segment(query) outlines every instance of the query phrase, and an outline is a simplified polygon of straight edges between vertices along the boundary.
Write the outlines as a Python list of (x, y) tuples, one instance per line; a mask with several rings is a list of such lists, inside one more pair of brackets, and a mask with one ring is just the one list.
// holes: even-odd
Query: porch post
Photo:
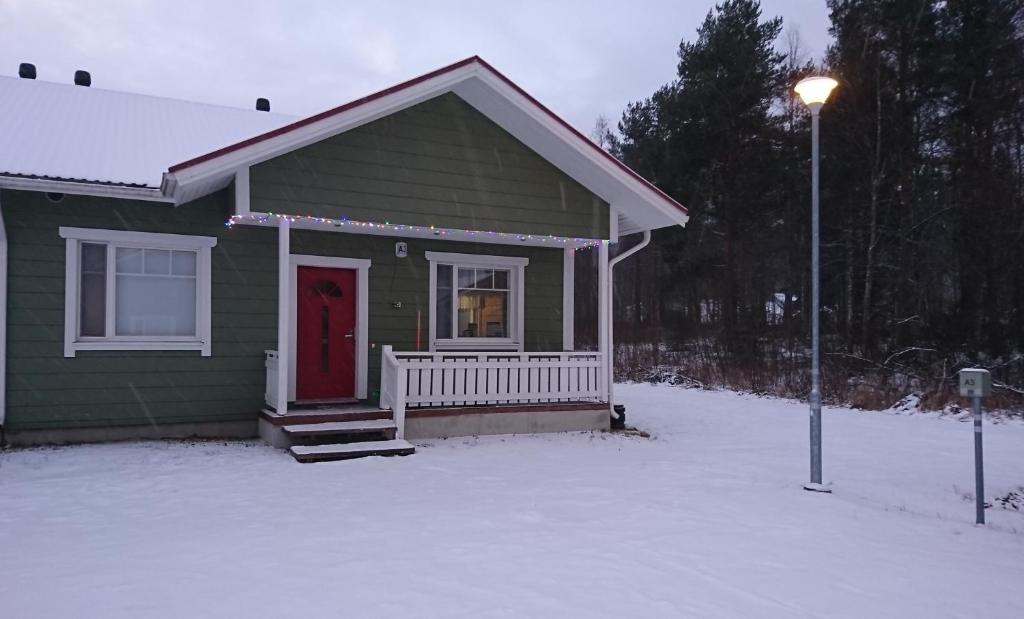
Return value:
[(278, 346), (277, 401), (275, 405), (278, 414), (287, 414), (288, 386), (290, 371), (290, 274), (290, 221), (286, 218), (280, 218), (278, 224), (279, 231), (278, 300)]
[[(0, 209), (0, 429), (1, 431), (5, 422), (6, 406), (6, 364), (7, 348), (6, 344), (7, 306), (7, 259), (8, 253), (7, 240), (2, 211)], [(3, 442), (3, 433), (0, 431), (0, 444)]]
[(602, 241), (598, 250), (598, 348), (601, 354), (603, 365), (601, 376), (601, 389), (602, 395), (609, 404), (609, 410), (612, 404), (610, 400), (612, 354), (610, 347), (611, 324), (610, 289), (609, 244)]
[(575, 258), (575, 248), (568, 247), (564, 249), (563, 266), (563, 305), (562, 309), (563, 329), (563, 351), (571, 352), (575, 350), (574, 334), (575, 324), (574, 293), (575, 287), (574, 280)]

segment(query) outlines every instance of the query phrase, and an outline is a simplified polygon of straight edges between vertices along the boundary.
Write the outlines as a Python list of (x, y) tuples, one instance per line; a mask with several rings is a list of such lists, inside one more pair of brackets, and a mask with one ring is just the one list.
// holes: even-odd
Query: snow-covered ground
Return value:
[[(972, 426), (950, 418), (830, 409), (825, 413), (825, 472), (835, 494), (811, 494), (800, 489), (807, 475), (807, 412), (801, 403), (663, 386), (625, 385), (618, 389), (631, 423), (653, 433), (653, 439), (599, 434), (498, 437), (431, 442), (411, 457), (300, 465), (279, 451), (254, 443), (142, 443), (17, 451), (0, 454), (0, 615), (7, 617), (376, 617), (380, 616), (449, 617), (1024, 617), (1024, 513), (992, 508), (987, 528), (973, 527)], [(985, 426), (987, 493), (991, 498), (1024, 484), (1024, 424), (1012, 422)]]

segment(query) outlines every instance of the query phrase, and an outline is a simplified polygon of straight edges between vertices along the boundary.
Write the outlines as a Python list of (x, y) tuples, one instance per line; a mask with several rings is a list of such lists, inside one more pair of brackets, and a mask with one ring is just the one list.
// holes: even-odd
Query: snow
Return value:
[(163, 174), (172, 165), (280, 127), (296, 120), (290, 116), (152, 96), (42, 81), (0, 76), (0, 156), (0, 173), (159, 187)]
[[(632, 424), (652, 433), (652, 438), (595, 433), (458, 439), (422, 443), (414, 456), (299, 465), (286, 453), (255, 443), (134, 443), (6, 452), (0, 456), (0, 611), (8, 617), (353, 616), (538, 617), (1023, 617), (1024, 605), (1024, 513), (995, 507), (988, 510), (989, 526), (974, 527), (972, 426), (949, 417), (825, 409), (824, 468), (833, 494), (804, 492), (808, 463), (806, 406), (796, 402), (667, 386), (623, 385), (616, 389)], [(987, 495), (991, 500), (1024, 485), (1024, 424), (1005, 422), (985, 425)]]

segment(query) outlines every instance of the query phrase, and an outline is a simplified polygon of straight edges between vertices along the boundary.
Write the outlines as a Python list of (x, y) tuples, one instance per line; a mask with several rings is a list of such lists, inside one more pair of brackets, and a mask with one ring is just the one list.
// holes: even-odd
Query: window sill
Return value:
[(507, 339), (498, 339), (478, 338), (470, 339), (449, 340), (438, 340), (434, 342), (433, 350), (438, 351), (521, 351), (521, 345), (517, 342)]
[(199, 351), (203, 357), (211, 356), (210, 345), (200, 341), (128, 341), (108, 340), (106, 341), (81, 341), (69, 343), (65, 350), (65, 357), (74, 357), (78, 351)]

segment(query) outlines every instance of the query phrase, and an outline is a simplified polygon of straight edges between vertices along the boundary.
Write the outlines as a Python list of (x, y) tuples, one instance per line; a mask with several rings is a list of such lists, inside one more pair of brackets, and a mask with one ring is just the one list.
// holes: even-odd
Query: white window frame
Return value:
[[(104, 350), (111, 351), (144, 350), (156, 351), (187, 350), (200, 351), (202, 356), (211, 356), (211, 250), (217, 243), (216, 237), (212, 237), (68, 227), (59, 227), (59, 235), (66, 240), (65, 287), (65, 314), (64, 357), (75, 357), (78, 351)], [(197, 253), (196, 270), (196, 336), (115, 336), (112, 327), (116, 277), (114, 271), (116, 248), (130, 248), (193, 251)], [(107, 337), (79, 337), (80, 305), (80, 259), (82, 242), (107, 245)]]
[[(427, 251), (425, 255), (430, 265), (429, 274), (429, 344), (431, 352), (442, 350), (506, 350), (523, 352), (525, 313), (525, 268), (529, 263), (529, 259), (524, 257), (468, 254)], [(458, 271), (460, 267), (510, 270), (509, 294), (508, 331), (515, 337), (459, 337), (455, 322), (458, 316)], [(453, 269), (453, 306), (452, 311), (453, 337), (441, 339), (436, 337), (437, 265), (450, 265)]]

